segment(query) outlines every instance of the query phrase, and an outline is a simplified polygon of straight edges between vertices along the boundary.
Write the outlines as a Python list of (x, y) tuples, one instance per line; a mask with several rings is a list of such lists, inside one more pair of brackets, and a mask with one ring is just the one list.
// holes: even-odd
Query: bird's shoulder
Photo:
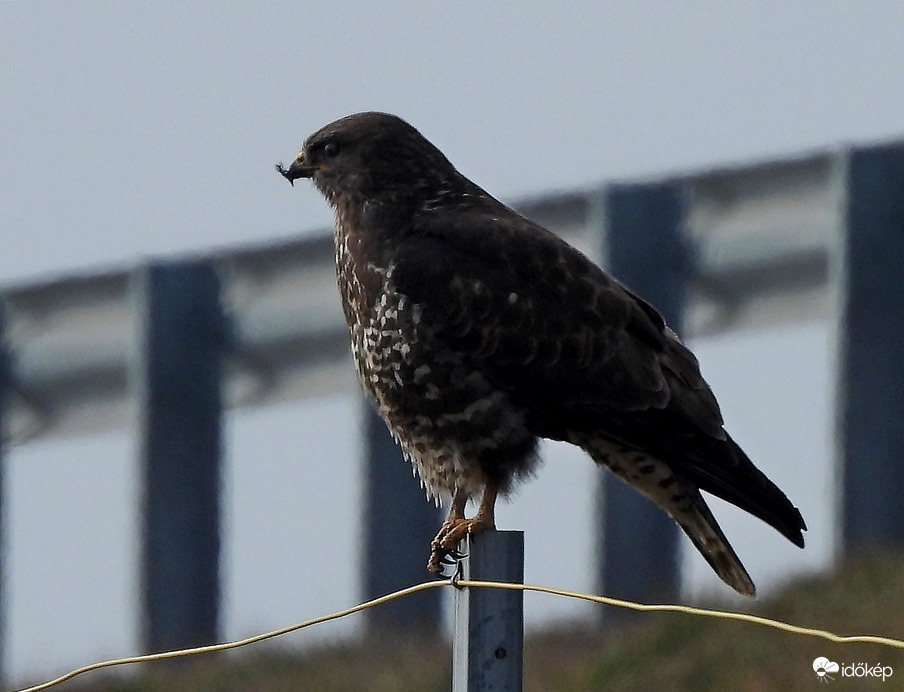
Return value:
[(501, 385), (531, 398), (580, 405), (584, 402), (640, 409), (667, 404), (668, 393), (658, 356), (667, 342), (664, 323), (659, 313), (558, 236), (488, 197), (422, 212), (392, 250), (392, 279), (396, 290), (421, 307), (422, 320), (445, 344), (473, 361)]

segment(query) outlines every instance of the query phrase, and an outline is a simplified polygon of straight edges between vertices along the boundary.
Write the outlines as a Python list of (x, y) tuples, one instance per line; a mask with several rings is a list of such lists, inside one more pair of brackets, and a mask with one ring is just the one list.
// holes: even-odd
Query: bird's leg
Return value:
[(460, 490), (455, 491), (449, 512), (445, 521), (431, 544), (431, 551), (427, 566), (431, 572), (441, 574), (445, 565), (452, 564), (463, 556), (456, 551), (458, 543), (468, 534), (475, 534), (495, 528), (495, 506), (498, 490), (494, 484), (488, 483), (485, 488), (476, 515), (470, 519), (465, 518), (464, 511), (468, 498), (466, 494)]
[(465, 521), (464, 512), (468, 499), (468, 495), (460, 489), (456, 489), (453, 495), (449, 511), (445, 520), (431, 543), (431, 550), (427, 565), (428, 570), (441, 575), (444, 570), (445, 565), (452, 564), (462, 556), (455, 551), (447, 551), (442, 549), (441, 545), (444, 537), (457, 526)]

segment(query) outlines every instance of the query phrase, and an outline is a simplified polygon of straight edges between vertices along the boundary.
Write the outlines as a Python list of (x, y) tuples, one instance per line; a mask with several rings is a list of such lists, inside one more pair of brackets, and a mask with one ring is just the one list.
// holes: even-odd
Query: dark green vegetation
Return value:
[[(871, 644), (840, 644), (768, 629), (757, 625), (669, 613), (633, 615), (629, 623), (603, 633), (584, 626), (530, 634), (525, 654), (525, 690), (530, 692), (660, 690), (717, 691), (730, 690), (763, 691), (821, 689), (811, 662), (821, 655), (839, 663), (867, 663), (893, 666), (894, 676), (884, 683), (876, 679), (845, 679), (837, 672), (832, 684), (838, 689), (904, 689), (904, 651)], [(90, 674), (55, 688), (61, 692), (239, 692), (283, 692), (303, 690), (322, 692), (411, 692), (450, 690), (450, 646), (445, 642), (424, 637), (401, 639), (386, 637), (294, 652), (275, 645), (253, 647), (241, 653), (197, 659), (180, 667), (130, 666), (127, 674)], [(904, 639), (904, 557), (850, 564), (832, 578), (814, 578), (794, 583), (775, 599), (755, 605), (757, 614), (844, 634), (877, 634)]]

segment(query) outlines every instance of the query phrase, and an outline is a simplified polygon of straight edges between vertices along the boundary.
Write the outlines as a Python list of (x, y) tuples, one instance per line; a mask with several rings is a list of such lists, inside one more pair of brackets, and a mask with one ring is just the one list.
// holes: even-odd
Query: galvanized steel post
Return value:
[[(520, 692), (522, 688), (523, 646), (523, 591), (462, 587), (455, 592), (455, 621), (453, 651), (453, 692)], [(461, 561), (462, 578), (467, 580), (523, 583), (524, 571), (524, 533), (519, 531), (490, 531), (466, 539), (461, 545), (467, 556)]]

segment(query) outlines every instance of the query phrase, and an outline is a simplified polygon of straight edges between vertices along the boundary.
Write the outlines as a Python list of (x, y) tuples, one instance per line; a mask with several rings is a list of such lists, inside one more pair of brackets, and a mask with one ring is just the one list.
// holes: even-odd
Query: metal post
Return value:
[(840, 271), (839, 362), (837, 425), (841, 475), (842, 538), (845, 555), (875, 548), (904, 548), (904, 428), (904, 258), (904, 147), (899, 145), (852, 150), (849, 155), (847, 203)]
[(11, 381), (11, 370), (10, 357), (6, 341), (6, 307), (4, 301), (0, 300), (0, 688), (5, 679), (6, 662), (3, 655), (6, 651), (6, 627), (7, 617), (6, 582), (7, 566), (6, 559), (7, 555), (6, 526), (6, 489), (5, 485), (6, 469), (6, 455), (8, 430), (5, 423), (6, 408)]
[[(465, 588), (457, 589), (455, 596), (455, 624), (453, 650), (453, 692), (479, 692), (496, 691), (519, 692), (522, 688), (523, 649), (523, 592), (490, 588)], [(463, 546), (466, 555), (461, 564), (464, 580), (523, 583), (524, 563), (524, 534), (519, 531), (490, 531), (466, 539)]]
[(217, 640), (219, 599), (219, 503), (221, 435), (221, 403), (220, 392), (221, 358), (225, 339), (224, 320), (219, 303), (219, 281), (210, 262), (153, 263), (138, 273), (139, 298), (142, 302), (141, 353), (139, 367), (140, 432), (143, 473), (143, 534), (142, 569), (143, 645), (149, 651), (208, 644)]
[[(370, 403), (365, 402), (364, 423), (366, 446), (366, 471), (364, 495), (364, 598), (368, 600), (423, 581), (429, 577), (426, 567), (430, 543), (441, 523), (441, 512), (426, 496), (417, 479), (412, 477), (412, 468)], [(439, 590), (429, 590), (367, 611), (367, 622), (372, 631), (384, 631), (388, 628), (399, 630), (414, 628), (434, 631), (441, 621), (441, 595)]]
[[(683, 205), (679, 192), (673, 184), (657, 184), (613, 186), (608, 189), (605, 204), (605, 255), (611, 272), (639, 295), (656, 307), (675, 331), (680, 333), (689, 261), (682, 235)], [(638, 600), (669, 600), (678, 593), (678, 528), (665, 513), (636, 491), (607, 473), (602, 480), (599, 535), (601, 539), (599, 575), (601, 592), (617, 597)]]

